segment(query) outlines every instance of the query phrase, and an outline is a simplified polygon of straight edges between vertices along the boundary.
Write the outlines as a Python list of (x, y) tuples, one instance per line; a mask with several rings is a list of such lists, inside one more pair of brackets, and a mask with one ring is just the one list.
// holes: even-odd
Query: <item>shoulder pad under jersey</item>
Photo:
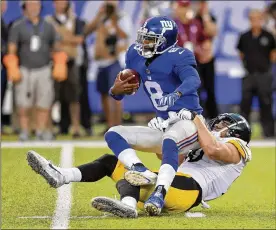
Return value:
[(193, 52), (192, 52), (188, 49), (176, 46), (168, 50), (168, 55), (169, 57), (175, 65), (191, 65), (195, 66), (197, 65), (195, 57)]
[(252, 154), (250, 149), (247, 145), (246, 142), (238, 138), (230, 137), (232, 138), (222, 138), (222, 140), (226, 143), (230, 143), (234, 145), (238, 150), (240, 154), (245, 160), (246, 162), (251, 161), (252, 157)]

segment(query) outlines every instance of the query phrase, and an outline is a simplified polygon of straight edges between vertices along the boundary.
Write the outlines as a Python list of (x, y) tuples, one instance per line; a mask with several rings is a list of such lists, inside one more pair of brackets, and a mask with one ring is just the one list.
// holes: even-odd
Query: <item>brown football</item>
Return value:
[(121, 73), (119, 80), (123, 81), (124, 80), (128, 78), (133, 75), (136, 77), (132, 79), (127, 83), (134, 84), (139, 83), (140, 85), (140, 76), (138, 72), (132, 69), (125, 69), (122, 71), (122, 75)]

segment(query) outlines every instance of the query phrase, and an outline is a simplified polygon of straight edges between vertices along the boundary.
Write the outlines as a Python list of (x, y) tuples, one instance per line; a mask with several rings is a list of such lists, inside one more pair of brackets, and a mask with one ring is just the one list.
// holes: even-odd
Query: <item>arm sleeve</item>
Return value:
[(7, 42), (8, 40), (8, 29), (5, 23), (3, 22), (5, 21), (2, 21), (1, 26), (1, 37), (3, 40), (3, 41)]
[(194, 66), (188, 65), (184, 65), (186, 66), (178, 66), (176, 71), (177, 71), (179, 77), (182, 82), (180, 86), (174, 91), (178, 92), (177, 91), (181, 92), (182, 95), (187, 95), (192, 93), (196, 91), (199, 87), (201, 83), (200, 80), (199, 75), (197, 71)]
[(18, 44), (19, 40), (19, 28), (20, 28), (18, 23), (14, 23), (11, 28), (9, 34), (8, 38), (8, 42), (9, 42), (13, 43)]

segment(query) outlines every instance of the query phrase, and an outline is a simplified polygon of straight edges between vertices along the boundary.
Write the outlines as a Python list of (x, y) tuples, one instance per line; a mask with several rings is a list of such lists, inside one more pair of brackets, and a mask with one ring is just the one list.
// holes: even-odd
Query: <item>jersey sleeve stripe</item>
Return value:
[(235, 140), (229, 140), (228, 143), (230, 143), (234, 145), (238, 150), (242, 157), (246, 159), (247, 158), (246, 155), (246, 151), (245, 149), (239, 141)]

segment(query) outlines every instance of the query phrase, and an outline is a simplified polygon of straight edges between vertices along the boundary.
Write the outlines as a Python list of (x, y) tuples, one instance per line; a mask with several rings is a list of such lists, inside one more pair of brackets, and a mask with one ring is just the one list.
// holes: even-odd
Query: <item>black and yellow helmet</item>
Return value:
[(248, 143), (250, 142), (251, 138), (251, 129), (249, 124), (246, 119), (242, 116), (238, 114), (234, 113), (224, 113), (217, 116), (217, 117), (211, 120), (207, 123), (209, 129), (212, 130), (213, 130), (215, 124), (217, 124), (222, 121), (225, 121), (231, 124), (227, 126), (226, 138), (227, 137), (234, 137), (239, 138), (243, 140)]

